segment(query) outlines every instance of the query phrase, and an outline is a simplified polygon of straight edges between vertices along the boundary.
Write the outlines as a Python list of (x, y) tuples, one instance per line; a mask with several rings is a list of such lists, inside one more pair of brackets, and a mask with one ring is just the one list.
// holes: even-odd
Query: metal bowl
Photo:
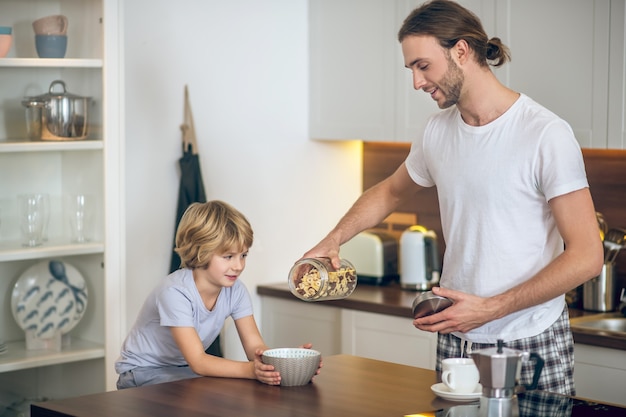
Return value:
[(454, 303), (448, 298), (436, 295), (431, 291), (426, 291), (417, 296), (413, 302), (412, 306), (412, 310), (414, 318), (419, 318), (431, 315), (439, 312), (447, 308)]

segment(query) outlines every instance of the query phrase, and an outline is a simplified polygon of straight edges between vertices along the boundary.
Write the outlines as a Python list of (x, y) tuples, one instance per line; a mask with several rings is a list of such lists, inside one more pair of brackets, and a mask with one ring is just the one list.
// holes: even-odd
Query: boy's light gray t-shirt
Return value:
[(238, 279), (231, 288), (222, 288), (212, 312), (206, 308), (197, 289), (190, 269), (180, 269), (167, 276), (150, 294), (142, 307), (134, 325), (122, 346), (120, 358), (115, 363), (116, 373), (122, 373), (137, 367), (150, 367), (155, 368), (171, 366), (183, 366), (187, 364), (172, 336), (169, 327), (194, 327), (206, 350), (219, 334), (227, 317), (231, 316), (235, 320), (252, 315), (253, 311), (250, 296), (244, 284)]

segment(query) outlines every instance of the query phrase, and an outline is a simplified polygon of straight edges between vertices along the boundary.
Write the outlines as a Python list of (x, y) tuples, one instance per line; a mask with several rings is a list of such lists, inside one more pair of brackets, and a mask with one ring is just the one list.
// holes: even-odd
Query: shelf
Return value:
[(41, 246), (33, 248), (20, 246), (18, 242), (0, 242), (0, 262), (37, 259), (53, 257), (81, 255), (104, 253), (104, 242), (93, 242), (78, 244), (61, 243), (57, 244), (53, 241), (51, 243), (47, 243)]
[(0, 355), (0, 373), (20, 370), (44, 366), (55, 365), (92, 359), (104, 358), (105, 354), (104, 346), (99, 344), (78, 339), (71, 339), (70, 346), (64, 347), (61, 351), (45, 350), (26, 350), (25, 345), (25, 341), (13, 342), (7, 342), (7, 353)]
[(103, 149), (104, 145), (102, 140), (94, 140), (58, 141), (30, 141), (22, 139), (5, 139), (0, 141), (0, 153), (21, 152), (36, 152), (59, 151), (71, 151), (94, 150), (98, 150)]
[(103, 68), (103, 59), (75, 59), (69, 58), (53, 59), (31, 58), (2, 58), (0, 61), (0, 67), (27, 68)]

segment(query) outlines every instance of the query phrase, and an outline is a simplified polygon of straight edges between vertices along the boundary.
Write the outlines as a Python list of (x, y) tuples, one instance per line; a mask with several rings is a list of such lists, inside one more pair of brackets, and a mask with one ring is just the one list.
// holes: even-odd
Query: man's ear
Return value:
[(452, 56), (454, 56), (456, 61), (460, 64), (464, 64), (470, 59), (471, 49), (468, 44), (466, 40), (461, 39), (452, 47), (451, 52)]

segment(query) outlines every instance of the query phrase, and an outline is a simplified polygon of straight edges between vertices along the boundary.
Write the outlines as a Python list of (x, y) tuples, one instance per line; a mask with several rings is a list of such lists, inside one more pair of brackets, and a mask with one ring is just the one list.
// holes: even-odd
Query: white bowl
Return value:
[(277, 348), (267, 350), (263, 353), (262, 358), (263, 363), (273, 365), (276, 371), (280, 372), (281, 378), (280, 386), (294, 386), (305, 385), (309, 383), (319, 367), (321, 359), (321, 353), (312, 349), (298, 348)]

